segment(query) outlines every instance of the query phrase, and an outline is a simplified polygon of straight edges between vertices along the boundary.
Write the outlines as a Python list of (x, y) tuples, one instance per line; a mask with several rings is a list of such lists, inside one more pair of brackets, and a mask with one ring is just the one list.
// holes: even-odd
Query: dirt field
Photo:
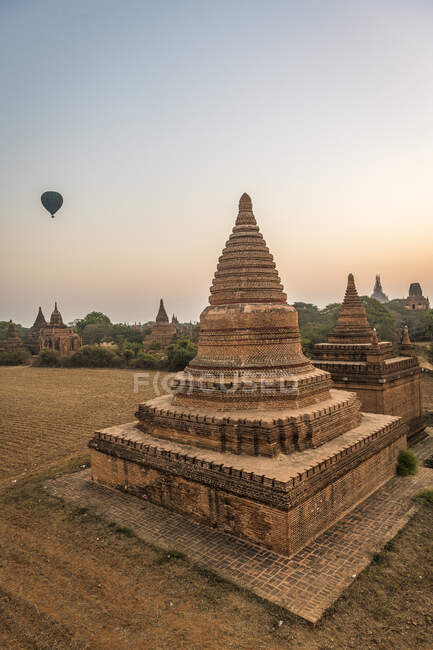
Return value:
[[(433, 506), (423, 505), (413, 520), (357, 580), (316, 627), (258, 599), (190, 565), (186, 559), (152, 548), (135, 538), (128, 529), (122, 529), (89, 513), (49, 497), (43, 487), (48, 477), (77, 468), (88, 461), (86, 442), (94, 429), (132, 419), (137, 402), (152, 396), (153, 386), (133, 392), (133, 372), (116, 370), (9, 368), (0, 368), (0, 456), (1, 460), (0, 497), (0, 648), (74, 649), (201, 648), (302, 648), (306, 649), (345, 648), (433, 648), (433, 546), (432, 542)], [(433, 409), (433, 377), (423, 378), (426, 406)]]

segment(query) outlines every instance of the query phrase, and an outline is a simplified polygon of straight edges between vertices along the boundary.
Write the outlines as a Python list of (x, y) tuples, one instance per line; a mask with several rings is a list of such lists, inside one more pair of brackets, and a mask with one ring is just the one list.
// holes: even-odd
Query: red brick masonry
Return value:
[(393, 476), (399, 450), (406, 447), (405, 429), (399, 418), (375, 414), (363, 414), (361, 425), (314, 449), (271, 458), (238, 455), (233, 453), (212, 451), (155, 438), (138, 430), (135, 422), (97, 432), (89, 444), (92, 451), (92, 477), (98, 483), (123, 490), (156, 504), (161, 505), (218, 529), (256, 542), (285, 554), (296, 552)]

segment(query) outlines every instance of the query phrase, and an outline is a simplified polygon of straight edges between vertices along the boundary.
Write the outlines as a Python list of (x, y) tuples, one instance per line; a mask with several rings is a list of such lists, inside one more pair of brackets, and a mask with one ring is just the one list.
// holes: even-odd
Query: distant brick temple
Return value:
[(405, 304), (406, 309), (415, 310), (422, 310), (426, 311), (430, 309), (429, 299), (423, 296), (421, 287), (420, 283), (416, 282), (417, 283), (411, 283), (409, 290), (409, 295), (406, 299)]
[(50, 323), (40, 329), (40, 350), (49, 350), (58, 351), (61, 356), (68, 356), (74, 353), (81, 345), (81, 339), (73, 330), (64, 324), (62, 317), (57, 307), (57, 301), (56, 303), (49, 322)]
[(42, 312), (41, 306), (39, 308), (38, 313), (34, 323), (29, 332), (26, 342), (27, 347), (30, 352), (35, 355), (39, 354), (41, 347), (41, 329), (47, 327), (48, 325)]
[(201, 314), (198, 353), (185, 370), (175, 376), (171, 393), (140, 404), (137, 413), (138, 421), (97, 432), (90, 442), (93, 481), (120, 489), (231, 534), (287, 554), (296, 552), (394, 475), (399, 450), (406, 447), (406, 427), (398, 417), (360, 412), (360, 403), (355, 393), (333, 389), (329, 372), (315, 368), (302, 352), (296, 310), (288, 304), (275, 264), (256, 223), (250, 197), (245, 194), (241, 197), (236, 223), (220, 258), (211, 289), (210, 303)]
[(10, 320), (8, 326), (6, 337), (0, 341), (0, 351), (11, 351), (24, 350), (25, 346), (22, 340), (18, 335), (16, 331), (15, 325), (12, 320)]
[(393, 347), (391, 342), (379, 342), (376, 331), (372, 330), (367, 320), (367, 316), (356, 289), (353, 275), (350, 273), (344, 299), (336, 326), (328, 337), (328, 343), (315, 344), (312, 364), (321, 369), (330, 372), (335, 383), (336, 387), (356, 391), (365, 411), (398, 415), (409, 428), (408, 439), (409, 443), (415, 442), (423, 435), (424, 427), (421, 399), (421, 370), (406, 326), (398, 356), (393, 356)]
[(163, 300), (161, 297), (158, 313), (155, 320), (156, 321), (151, 333), (146, 336), (143, 341), (144, 346), (148, 346), (156, 341), (163, 347), (170, 345), (175, 340), (177, 333), (177, 328), (175, 323), (170, 323), (164, 305)]
[(381, 282), (380, 275), (376, 275), (376, 277), (374, 289), (371, 298), (377, 299), (376, 300), (381, 303), (385, 303), (389, 302), (388, 296), (384, 293), (382, 287)]

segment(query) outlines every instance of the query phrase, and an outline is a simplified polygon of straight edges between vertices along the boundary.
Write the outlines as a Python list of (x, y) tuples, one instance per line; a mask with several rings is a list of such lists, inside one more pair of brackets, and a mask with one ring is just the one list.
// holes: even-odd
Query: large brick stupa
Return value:
[(288, 305), (275, 264), (257, 225), (249, 196), (241, 196), (236, 223), (220, 258), (211, 289), (210, 303), (201, 314), (198, 353), (186, 369), (175, 376), (171, 393), (140, 404), (137, 413), (138, 421), (97, 432), (90, 442), (93, 481), (121, 489), (231, 534), (287, 554), (298, 550), (394, 475), (398, 451), (406, 446), (406, 428), (398, 417), (361, 413), (356, 393), (333, 389), (329, 373), (314, 367), (302, 353), (296, 309)]
[(345, 295), (336, 326), (330, 334), (326, 343), (315, 344), (313, 355), (313, 362), (316, 367), (330, 372), (336, 387), (355, 391), (361, 401), (362, 409), (371, 412), (398, 415), (408, 427), (408, 441), (413, 444), (424, 436), (424, 422), (422, 414), (421, 387), (421, 369), (406, 326), (398, 354), (393, 354), (393, 346), (391, 342), (379, 341), (376, 331), (371, 328), (367, 319), (366, 311), (357, 293), (353, 275), (349, 274)]

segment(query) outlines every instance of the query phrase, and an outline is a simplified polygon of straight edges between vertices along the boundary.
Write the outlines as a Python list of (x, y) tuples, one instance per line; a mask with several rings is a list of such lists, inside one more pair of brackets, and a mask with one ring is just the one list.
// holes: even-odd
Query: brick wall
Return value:
[(335, 381), (336, 388), (355, 390), (361, 402), (361, 408), (365, 412), (381, 413), (400, 416), (405, 424), (409, 426), (408, 441), (424, 428), (422, 413), (421, 375), (418, 371), (416, 374), (410, 375), (381, 384), (373, 384), (359, 383), (355, 381), (343, 382)]
[[(385, 447), (361, 461), (355, 452), (341, 459), (339, 468), (330, 467), (327, 471), (315, 473), (301, 480), (293, 491), (293, 508), (281, 499), (281, 506), (274, 506), (230, 492), (208, 481), (202, 483), (180, 476), (173, 471), (157, 468), (91, 449), (92, 476), (95, 481), (110, 487), (118, 488), (211, 526), (239, 537), (243, 537), (282, 553), (291, 554), (299, 550), (311, 540), (394, 475), (398, 450), (406, 446), (406, 438), (404, 435)], [(329, 481), (325, 476), (329, 472)]]

